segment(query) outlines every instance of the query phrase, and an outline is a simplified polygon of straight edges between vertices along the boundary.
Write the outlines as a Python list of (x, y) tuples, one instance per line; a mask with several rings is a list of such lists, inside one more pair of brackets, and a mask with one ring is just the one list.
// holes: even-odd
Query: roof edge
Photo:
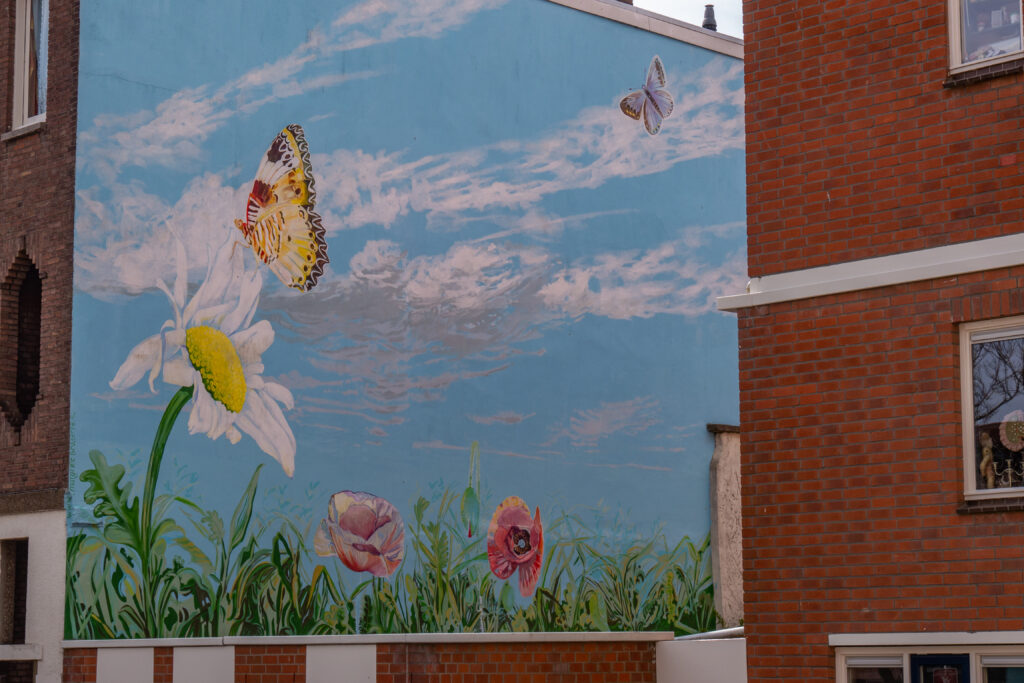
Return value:
[(741, 39), (704, 29), (698, 26), (677, 20), (615, 0), (547, 0), (547, 1), (634, 27), (742, 60), (744, 55), (744, 43)]

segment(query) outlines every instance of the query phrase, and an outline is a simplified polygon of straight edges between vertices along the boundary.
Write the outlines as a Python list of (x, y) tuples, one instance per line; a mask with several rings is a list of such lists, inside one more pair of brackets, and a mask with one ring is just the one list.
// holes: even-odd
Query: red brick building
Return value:
[(736, 310), (739, 318), (746, 633), (749, 681), (1024, 681), (1024, 492), (1019, 385), (1024, 314), (1024, 86), (1020, 4), (970, 0), (843, 3), (747, 0), (745, 4), (749, 292), (720, 300), (720, 307)]
[(65, 536), (64, 493), (68, 476), (69, 408), (76, 110), (78, 66), (78, 0), (10, 0), (0, 3), (0, 159), (0, 423), (0, 456), (3, 462), (0, 492), (0, 679), (15, 683), (26, 680), (59, 681), (61, 667), (60, 640), (63, 634), (63, 563)]

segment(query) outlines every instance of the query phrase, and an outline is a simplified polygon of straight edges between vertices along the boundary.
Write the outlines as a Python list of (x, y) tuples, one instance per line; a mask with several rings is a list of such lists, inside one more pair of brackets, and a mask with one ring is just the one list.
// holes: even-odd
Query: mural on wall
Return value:
[[(169, 8), (100, 1), (82, 9), (66, 625), (68, 639), (234, 635), (532, 630), (707, 630), (715, 628), (708, 546), (708, 465), (713, 444), (703, 425), (738, 421), (735, 318), (714, 311), (714, 299), (745, 282), (741, 63), (737, 60), (540, 0), (456, 0), (315, 2), (295, 16), (253, 11), (252, 3), (220, 2), (203, 26), (179, 17)], [(222, 32), (243, 17), (241, 30), (261, 41), (226, 41)], [(648, 76), (639, 90), (621, 88), (646, 66)], [(604, 53), (579, 46), (616, 45)]]

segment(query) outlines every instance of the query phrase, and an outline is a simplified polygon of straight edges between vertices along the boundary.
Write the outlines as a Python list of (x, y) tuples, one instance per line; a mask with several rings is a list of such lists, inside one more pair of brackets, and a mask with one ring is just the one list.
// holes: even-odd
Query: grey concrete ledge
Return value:
[(38, 661), (42, 659), (42, 646), (38, 644), (30, 644), (4, 644), (0, 645), (0, 661)]
[(124, 648), (169, 647), (219, 647), (224, 645), (224, 638), (216, 637), (204, 638), (126, 639), (80, 640), (65, 640), (61, 642), (64, 649), (89, 648)]
[(67, 640), (62, 643), (64, 648), (200, 647), (208, 646), (340, 645), (389, 644), (462, 644), (505, 643), (592, 642), (655, 642), (673, 640), (673, 632), (521, 632), (473, 633), (385, 634), (334, 635), (304, 636), (240, 636), (216, 638), (123, 639), (117, 640)]
[(742, 60), (744, 55), (744, 44), (741, 39), (704, 29), (696, 25), (674, 19), (614, 0), (547, 0), (554, 3), (644, 30)]

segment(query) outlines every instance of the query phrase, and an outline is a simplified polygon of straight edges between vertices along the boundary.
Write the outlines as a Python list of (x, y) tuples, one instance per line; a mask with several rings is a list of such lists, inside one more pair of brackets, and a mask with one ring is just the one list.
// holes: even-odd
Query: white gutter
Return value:
[(827, 266), (770, 275), (752, 279), (748, 284), (746, 293), (719, 297), (716, 302), (719, 310), (737, 310), (742, 308), (919, 281), (953, 276), (992, 269), (1024, 265), (1024, 232), (1011, 235), (867, 259)]

